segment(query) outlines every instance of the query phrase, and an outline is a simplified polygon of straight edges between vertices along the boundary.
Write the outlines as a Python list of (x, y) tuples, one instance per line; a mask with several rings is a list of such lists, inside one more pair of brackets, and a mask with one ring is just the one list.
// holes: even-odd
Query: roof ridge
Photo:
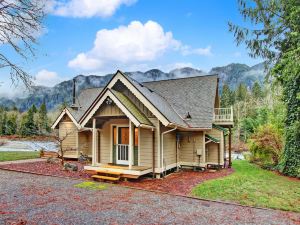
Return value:
[(176, 80), (189, 79), (198, 78), (209, 77), (218, 76), (218, 74), (205, 74), (207, 75), (202, 75), (187, 77), (174, 78), (159, 80), (151, 81), (147, 81), (141, 83), (143, 84), (158, 82), (169, 81)]

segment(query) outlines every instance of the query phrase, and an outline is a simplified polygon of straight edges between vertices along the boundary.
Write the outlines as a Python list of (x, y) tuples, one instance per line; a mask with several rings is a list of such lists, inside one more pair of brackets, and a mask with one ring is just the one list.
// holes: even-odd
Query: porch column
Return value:
[(96, 131), (97, 133), (96, 126), (96, 120), (97, 119), (93, 118), (93, 122), (92, 135), (92, 166), (96, 166), (96, 159), (97, 161), (96, 156), (97, 156), (96, 151), (97, 151), (96, 146), (97, 146), (96, 141), (96, 134), (97, 136)]
[(232, 146), (232, 138), (231, 134), (232, 136), (231, 128), (229, 128), (229, 163), (228, 167), (231, 168), (232, 163), (231, 160), (231, 152), (232, 148), (231, 150)]
[(133, 161), (133, 139), (134, 141), (133, 137), (134, 139), (133, 133), (133, 129), (134, 127), (131, 121), (129, 121), (129, 153), (128, 157), (129, 163), (129, 169), (132, 169)]
[(206, 162), (206, 151), (205, 136), (205, 131), (203, 131), (203, 144), (202, 149), (203, 147), (202, 154), (201, 158), (202, 156), (202, 163), (205, 164)]

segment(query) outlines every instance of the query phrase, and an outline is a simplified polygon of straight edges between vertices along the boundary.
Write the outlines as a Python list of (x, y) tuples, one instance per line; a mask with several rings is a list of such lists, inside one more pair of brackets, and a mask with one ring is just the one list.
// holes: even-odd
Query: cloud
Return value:
[(132, 65), (144, 64), (147, 62), (156, 60), (166, 52), (170, 50), (176, 51), (185, 56), (195, 54), (195, 55), (208, 56), (212, 55), (211, 51), (211, 47), (194, 49), (190, 46), (184, 45), (179, 41), (173, 38), (172, 32), (165, 32), (161, 25), (154, 21), (149, 21), (143, 24), (139, 21), (133, 21), (127, 26), (120, 26), (117, 28), (111, 30), (105, 29), (98, 31), (95, 39), (93, 48), (89, 51), (80, 53), (73, 59), (69, 61), (68, 66), (71, 68), (75, 68), (88, 71), (105, 70), (113, 65), (119, 68), (128, 67)]
[(211, 51), (211, 46), (207, 46), (206, 48), (193, 48), (189, 46), (188, 47), (187, 45), (182, 47), (182, 54), (186, 56), (189, 55), (194, 55), (207, 56), (211, 56), (213, 55)]
[(45, 69), (43, 69), (38, 72), (35, 77), (34, 82), (37, 85), (39, 85), (51, 87), (63, 81), (64, 79), (58, 76), (59, 75), (55, 72), (49, 71)]
[(78, 54), (73, 60), (69, 61), (68, 66), (72, 68), (79, 68), (85, 70), (93, 70), (102, 68), (112, 63), (117, 63), (123, 65), (134, 64), (142, 62), (151, 61), (155, 59), (169, 49), (177, 49), (181, 46), (180, 42), (174, 39), (171, 32), (164, 32), (163, 28), (157, 23), (153, 21), (149, 21), (144, 24), (138, 21), (133, 21), (127, 26), (121, 26), (115, 29), (111, 30), (104, 29), (97, 32), (97, 33), (93, 49), (85, 53)]
[(136, 0), (63, 0), (65, 1), (57, 0), (51, 0), (47, 5), (48, 11), (52, 14), (60, 16), (68, 17), (87, 18), (96, 17), (100, 17), (104, 18), (112, 16), (121, 5), (125, 5), (128, 6), (136, 2)]
[(233, 55), (235, 57), (241, 57), (241, 52), (234, 52)]

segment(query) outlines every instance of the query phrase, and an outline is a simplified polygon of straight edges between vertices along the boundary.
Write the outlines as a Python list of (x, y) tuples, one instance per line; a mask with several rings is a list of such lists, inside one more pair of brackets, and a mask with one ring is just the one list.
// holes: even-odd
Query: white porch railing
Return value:
[(129, 162), (129, 145), (123, 144), (117, 144), (117, 163), (122, 164), (127, 164), (128, 166)]
[(215, 108), (214, 111), (214, 122), (233, 122), (233, 109), (232, 107), (230, 108)]

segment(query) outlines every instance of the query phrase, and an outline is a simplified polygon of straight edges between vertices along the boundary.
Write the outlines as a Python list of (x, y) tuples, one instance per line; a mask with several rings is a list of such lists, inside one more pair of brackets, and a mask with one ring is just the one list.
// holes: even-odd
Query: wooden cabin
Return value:
[(78, 97), (74, 99), (72, 106), (64, 109), (51, 127), (58, 130), (61, 137), (67, 136), (62, 144), (63, 149), (67, 149), (64, 157), (73, 158), (78, 158), (81, 152), (90, 156), (92, 160), (92, 164), (84, 168), (88, 170), (103, 171), (138, 177), (147, 174), (152, 174), (159, 178), (165, 172), (175, 168), (182, 167), (206, 168), (208, 166), (225, 167), (225, 147), (226, 139), (229, 138), (229, 145), (231, 145), (231, 134), (230, 130), (233, 125), (233, 115), (232, 108), (224, 109), (219, 109), (218, 82), (217, 75), (200, 76), (140, 83), (128, 76), (118, 71), (104, 88), (84, 89)]

